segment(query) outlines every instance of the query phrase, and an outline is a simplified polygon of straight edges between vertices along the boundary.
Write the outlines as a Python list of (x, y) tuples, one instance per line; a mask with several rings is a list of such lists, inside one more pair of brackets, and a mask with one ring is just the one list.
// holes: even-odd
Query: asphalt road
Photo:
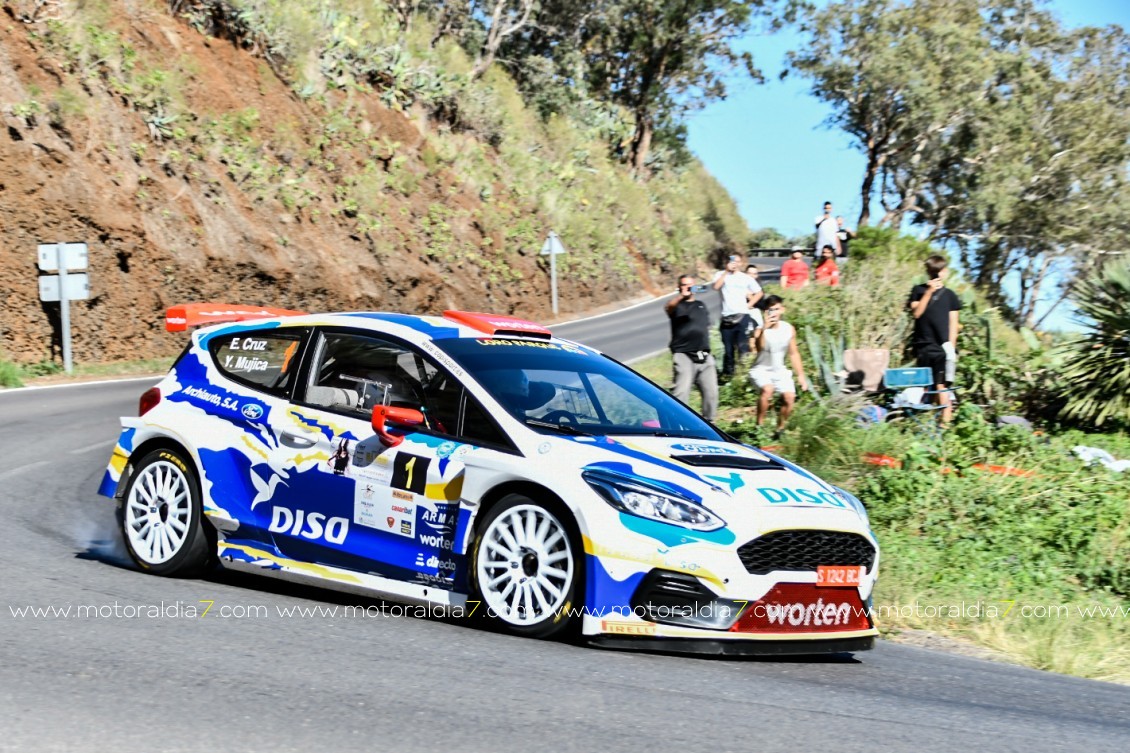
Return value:
[[(591, 345), (622, 362), (629, 362), (666, 350), (670, 336), (670, 324), (662, 308), (670, 296), (664, 296), (635, 306), (603, 315), (557, 325), (549, 325), (554, 335)], [(759, 277), (762, 282), (778, 282), (780, 275), (780, 267), (784, 259), (768, 258), (750, 258), (749, 263), (757, 264), (761, 270)], [(711, 289), (698, 294), (707, 304), (716, 325), (720, 316), (720, 295)], [(676, 291), (672, 285), (671, 296)]]
[[(381, 613), (378, 603), (244, 575), (220, 573), (205, 579), (177, 580), (144, 575), (126, 564), (110, 502), (94, 493), (118, 430), (118, 415), (133, 414), (146, 382), (138, 381), (0, 393), (0, 751), (384, 750), (531, 751), (812, 751), (816, 750), (929, 751), (983, 750), (1032, 752), (1072, 750), (1124, 752), (1130, 735), (1130, 689), (882, 642), (875, 651), (824, 660), (726, 660), (629, 653), (500, 636), (458, 622)], [(372, 616), (343, 616), (343, 605), (367, 605)], [(286, 614), (294, 609), (323, 610), (322, 614)], [(19, 614), (28, 607), (56, 612)]]

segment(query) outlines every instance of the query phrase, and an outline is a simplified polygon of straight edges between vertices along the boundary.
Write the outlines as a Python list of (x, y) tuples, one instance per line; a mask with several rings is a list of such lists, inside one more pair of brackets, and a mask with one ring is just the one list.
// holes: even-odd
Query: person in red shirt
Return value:
[(805, 263), (803, 250), (794, 248), (791, 259), (782, 264), (780, 277), (782, 289), (798, 289), (807, 286), (809, 282), (809, 266)]
[(840, 282), (840, 271), (835, 260), (835, 249), (830, 245), (825, 245), (822, 250), (821, 257), (816, 266), (814, 272), (815, 281), (817, 285), (839, 286)]

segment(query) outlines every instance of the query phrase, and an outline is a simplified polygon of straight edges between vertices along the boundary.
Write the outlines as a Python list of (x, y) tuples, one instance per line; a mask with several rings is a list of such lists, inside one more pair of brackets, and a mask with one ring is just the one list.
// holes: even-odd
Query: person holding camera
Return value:
[(754, 279), (742, 271), (742, 258), (736, 254), (730, 256), (725, 268), (715, 274), (712, 284), (713, 289), (720, 291), (722, 300), (720, 331), (723, 347), (723, 377), (732, 377), (739, 357), (749, 354), (749, 333), (752, 321), (748, 315), (749, 308), (757, 302), (763, 294), (761, 287)]
[(678, 291), (664, 306), (671, 323), (671, 339), (669, 345), (673, 355), (674, 396), (684, 403), (688, 403), (692, 384), (697, 385), (702, 395), (702, 414), (709, 422), (715, 419), (718, 403), (718, 385), (715, 359), (711, 352), (709, 339), (710, 315), (706, 304), (695, 297), (695, 276), (683, 275), (678, 280)]
[(914, 319), (913, 345), (917, 366), (931, 368), (936, 401), (941, 406), (942, 422), (947, 424), (952, 417), (952, 404), (950, 388), (953, 383), (956, 364), (956, 349), (961, 301), (953, 291), (945, 286), (945, 281), (949, 274), (948, 261), (940, 255), (932, 255), (925, 261), (928, 283), (914, 285), (908, 299), (907, 307)]
[(796, 398), (796, 386), (793, 373), (786, 364), (786, 358), (799, 379), (801, 388), (807, 391), (809, 386), (799, 351), (794, 327), (782, 319), (785, 310), (782, 297), (771, 295), (766, 298), (764, 311), (765, 323), (758, 338), (758, 356), (748, 375), (760, 390), (756, 420), (758, 427), (763, 424), (774, 394), (780, 392), (782, 405), (778, 412), (776, 436), (783, 430), (794, 407)]

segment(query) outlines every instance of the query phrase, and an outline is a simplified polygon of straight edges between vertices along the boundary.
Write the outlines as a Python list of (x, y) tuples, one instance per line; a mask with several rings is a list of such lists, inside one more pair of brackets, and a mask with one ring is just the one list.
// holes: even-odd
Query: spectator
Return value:
[(809, 268), (804, 259), (803, 249), (794, 247), (791, 259), (782, 264), (780, 280), (782, 289), (799, 289), (807, 286), (809, 282)]
[(824, 245), (832, 245), (836, 256), (841, 255), (840, 241), (837, 235), (838, 229), (836, 221), (832, 215), (832, 202), (824, 202), (824, 213), (815, 219), (816, 239), (814, 250), (814, 259), (819, 259)]
[(928, 283), (913, 286), (907, 306), (914, 319), (913, 345), (918, 366), (932, 369), (936, 401), (941, 407), (943, 423), (948, 423), (952, 417), (952, 405), (951, 394), (948, 390), (952, 385), (961, 303), (957, 295), (944, 284), (949, 273), (946, 258), (934, 254), (925, 261)]
[(822, 255), (815, 268), (814, 273), (815, 283), (818, 285), (839, 286), (840, 282), (840, 272), (834, 254), (834, 248), (830, 245), (825, 245), (822, 250)]
[(748, 375), (760, 390), (756, 419), (758, 426), (762, 425), (774, 393), (780, 392), (783, 404), (778, 411), (776, 437), (780, 435), (794, 407), (796, 396), (796, 388), (792, 372), (786, 365), (786, 356), (798, 376), (802, 389), (808, 390), (808, 383), (798, 349), (794, 327), (781, 319), (785, 311), (782, 297), (771, 295), (765, 299), (765, 325), (759, 337), (757, 358)]
[(665, 304), (665, 310), (670, 319), (671, 327), (671, 339), (669, 345), (673, 355), (674, 396), (685, 403), (689, 402), (691, 386), (696, 383), (702, 395), (702, 415), (709, 421), (713, 421), (716, 415), (718, 402), (718, 388), (715, 358), (711, 353), (709, 339), (710, 315), (705, 303), (697, 299), (694, 292), (695, 278), (691, 275), (684, 275), (678, 279), (678, 292)]
[(753, 298), (748, 311), (750, 322), (748, 333), (749, 339), (748, 352), (755, 350), (756, 339), (764, 321), (761, 309), (764, 298), (764, 293), (760, 285), (759, 274), (760, 270), (755, 264), (749, 264), (746, 269), (746, 274), (751, 277), (758, 286), (759, 291)]
[(837, 235), (840, 245), (840, 251), (839, 258), (842, 260), (848, 258), (849, 252), (849, 243), (856, 237), (856, 233), (845, 226), (845, 222), (843, 216), (836, 216), (837, 230)]
[(730, 256), (725, 269), (716, 273), (712, 283), (713, 288), (720, 291), (722, 300), (720, 329), (723, 348), (723, 365), (722, 374), (724, 378), (733, 376), (737, 359), (749, 352), (748, 334), (750, 323), (748, 312), (751, 300), (761, 292), (760, 285), (741, 270), (741, 257), (735, 254)]

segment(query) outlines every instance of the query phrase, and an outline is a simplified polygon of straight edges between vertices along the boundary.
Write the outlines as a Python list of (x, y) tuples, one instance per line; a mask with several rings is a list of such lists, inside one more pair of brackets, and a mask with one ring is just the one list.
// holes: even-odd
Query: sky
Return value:
[[(832, 110), (809, 93), (811, 81), (791, 75), (781, 82), (779, 75), (784, 66), (785, 52), (800, 45), (800, 36), (790, 30), (773, 34), (752, 33), (741, 41), (740, 48), (752, 52), (767, 81), (761, 85), (735, 77), (730, 80), (728, 99), (710, 105), (689, 120), (689, 146), (715, 177), (728, 189), (751, 228), (773, 227), (790, 236), (810, 233), (825, 200), (834, 202), (834, 214), (845, 216), (847, 226), (854, 228), (861, 209), (860, 188), (864, 165), (862, 154), (854, 148), (845, 132), (823, 125)], [(1125, 0), (1057, 0), (1049, 5), (1068, 26), (1119, 24), (1130, 30), (1130, 3)], [(1054, 328), (1072, 328), (1066, 303), (1045, 324)]]

